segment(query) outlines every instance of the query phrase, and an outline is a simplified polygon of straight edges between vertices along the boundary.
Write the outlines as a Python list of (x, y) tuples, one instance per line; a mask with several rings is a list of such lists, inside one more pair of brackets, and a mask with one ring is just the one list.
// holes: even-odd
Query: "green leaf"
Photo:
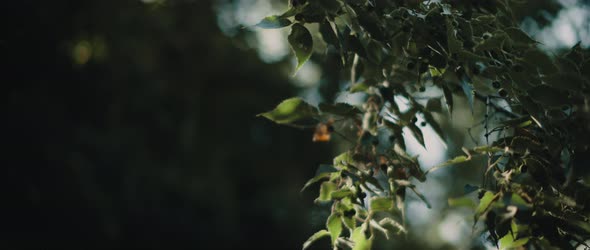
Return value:
[(454, 158), (443, 163), (433, 167), (427, 170), (424, 174), (425, 175), (429, 173), (439, 169), (445, 167), (461, 163), (471, 160), (470, 159), (468, 156), (458, 156)]
[(584, 79), (578, 75), (569, 73), (558, 73), (556, 74), (548, 75), (543, 77), (542, 80), (548, 85), (555, 88), (566, 90), (577, 91), (581, 91), (584, 85)]
[(449, 206), (454, 207), (462, 207), (475, 208), (476, 206), (476, 205), (472, 198), (464, 196), (465, 197), (453, 198), (449, 198), (448, 201)]
[(340, 103), (332, 104), (322, 103), (319, 105), (319, 109), (324, 113), (328, 113), (341, 116), (345, 116), (347, 117), (356, 115), (362, 113), (362, 111), (356, 107), (346, 103)]
[(499, 196), (498, 195), (493, 193), (490, 191), (486, 191), (486, 192), (482, 198), (481, 198), (478, 206), (476, 209), (475, 216), (476, 214), (476, 219), (488, 210), (491, 206), (492, 202), (493, 202), (498, 199)]
[(330, 233), (326, 230), (321, 230), (312, 235), (303, 245), (303, 250), (307, 249), (313, 243), (318, 240), (322, 238), (330, 235)]
[(493, 153), (502, 152), (505, 150), (503, 149), (498, 147), (488, 146), (480, 146), (473, 148), (473, 151), (477, 153), (483, 154), (484, 153)]
[(407, 127), (409, 128), (412, 135), (424, 148), (426, 148), (425, 145), (424, 137), (422, 131), (414, 124), (409, 124)]
[(351, 93), (364, 92), (370, 88), (373, 84), (368, 80), (360, 83), (356, 83), (355, 85), (350, 88), (349, 92)]
[(314, 201), (316, 202), (325, 201), (329, 201), (332, 199), (331, 194), (334, 191), (338, 188), (338, 185), (332, 182), (326, 181), (322, 183), (320, 187), (319, 197)]
[(475, 51), (496, 50), (501, 49), (506, 39), (507, 38), (506, 33), (499, 31), (498, 32), (494, 32), (494, 34), (489, 38), (484, 40), (475, 46), (474, 49)]
[(357, 227), (353, 232), (351, 236), (351, 240), (355, 243), (353, 250), (371, 250), (372, 246), (373, 236), (367, 239), (365, 235), (366, 226), (362, 226), (364, 227)]
[(502, 125), (506, 127), (519, 127), (528, 126), (527, 122), (528, 123), (531, 122), (531, 119), (529, 115), (517, 118), (504, 121), (501, 122)]
[(463, 50), (463, 45), (461, 41), (456, 37), (456, 31), (452, 24), (452, 22), (451, 18), (447, 17), (446, 18), (446, 24), (447, 34), (448, 46), (450, 53), (456, 53)]
[(292, 29), (290, 35), (288, 36), (288, 40), (292, 50), (294, 51), (296, 58), (297, 56), (298, 63), (294, 73), (295, 75), (300, 68), (311, 56), (313, 49), (313, 40), (311, 35), (309, 31), (306, 27), (298, 23), (292, 24)]
[(520, 29), (515, 27), (511, 27), (504, 30), (510, 39), (516, 43), (520, 44), (524, 44), (528, 45), (529, 44), (533, 44), (537, 43), (536, 41), (531, 38), (530, 37), (530, 36)]
[(340, 42), (329, 21), (325, 20), (319, 24), (319, 30), (321, 34), (323, 39), (326, 43), (334, 46), (335, 48), (340, 49)]
[(508, 249), (514, 249), (525, 245), (530, 239), (530, 237), (526, 237), (516, 240), (514, 239), (513, 234), (514, 233), (508, 232), (506, 235), (499, 240), (499, 246), (501, 250)]
[(354, 216), (349, 217), (343, 216), (342, 217), (342, 221), (345, 226), (350, 229), (355, 229), (356, 227), (356, 221), (354, 217)]
[(532, 207), (532, 204), (530, 204), (524, 200), (521, 196), (515, 193), (513, 193), (510, 197), (509, 201), (507, 204), (508, 206), (508, 204), (517, 206), (520, 209), (527, 209)]
[(279, 124), (286, 124), (294, 122), (298, 120), (317, 117), (319, 113), (317, 109), (304, 101), (300, 98), (295, 97), (282, 101), (274, 110), (264, 113), (256, 115), (258, 116), (262, 116), (266, 118)]
[(377, 65), (380, 65), (383, 59), (383, 56), (385, 56), (385, 53), (384, 46), (379, 43), (378, 41), (371, 39), (367, 44), (365, 47), (365, 50), (367, 54), (368, 59), (372, 62)]
[(550, 106), (560, 106), (568, 104), (568, 94), (563, 91), (547, 85), (539, 85), (529, 89), (528, 93), (531, 98), (538, 103), (543, 105)]
[(326, 227), (330, 233), (332, 241), (332, 242), (333, 247), (336, 243), (338, 238), (342, 232), (342, 224), (341, 215), (338, 213), (332, 213), (328, 218), (326, 223)]
[(348, 165), (347, 167), (348, 164), (353, 164), (353, 166), (355, 162), (352, 156), (349, 152), (344, 152), (333, 159), (333, 164), (336, 168), (343, 169), (347, 169)]
[(274, 15), (266, 17), (257, 24), (255, 25), (258, 27), (266, 29), (271, 29), (282, 28), (290, 25), (293, 23), (288, 19), (281, 16)]
[(331, 174), (330, 172), (326, 172), (317, 175), (308, 181), (301, 190), (300, 192), (302, 192), (311, 185), (323, 179), (329, 178)]
[(540, 50), (536, 48), (534, 48), (526, 51), (523, 56), (523, 60), (530, 65), (534, 67), (537, 67), (543, 71), (543, 72), (548, 73), (557, 72), (558, 70), (557, 66), (556, 66), (548, 55)]
[(388, 211), (392, 209), (394, 205), (393, 199), (388, 197), (372, 197), (370, 200), (370, 210), (371, 212)]
[(331, 198), (334, 199), (341, 199), (345, 197), (348, 197), (353, 195), (353, 193), (350, 189), (346, 188), (342, 188), (344, 189), (337, 190), (331, 193)]

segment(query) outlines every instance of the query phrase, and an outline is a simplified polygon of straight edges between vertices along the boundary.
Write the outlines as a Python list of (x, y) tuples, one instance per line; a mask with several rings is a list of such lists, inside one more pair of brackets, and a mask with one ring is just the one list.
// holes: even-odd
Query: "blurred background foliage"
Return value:
[[(228, 248), (249, 248), (298, 249), (308, 236), (322, 227), (329, 211), (313, 204), (314, 191), (298, 192), (306, 180), (313, 175), (318, 164), (329, 163), (344, 141), (337, 139), (328, 144), (311, 143), (312, 131), (282, 127), (255, 116), (288, 97), (298, 95), (313, 103), (338, 99), (351, 100), (355, 97), (337, 95), (338, 91), (347, 87), (346, 77), (339, 67), (338, 61), (319, 50), (294, 78), (290, 76), (295, 62), (289, 51), (284, 30), (262, 30), (251, 27), (265, 16), (282, 12), (288, 4), (282, 0), (176, 0), (64, 1), (17, 1), (2, 7), (0, 20), (0, 80), (6, 88), (4, 111), (5, 181), (9, 194), (4, 220), (6, 243), (22, 247), (51, 248), (57, 247), (110, 248), (129, 246), (158, 249), (179, 246), (201, 249)], [(464, 183), (477, 182), (480, 175), (466, 166), (441, 172), (430, 185), (421, 187), (435, 206), (430, 211), (421, 204), (409, 205), (416, 219), (410, 221), (414, 234), (399, 246), (427, 248), (455, 248), (471, 237), (469, 226), (455, 227), (461, 223), (463, 214), (446, 210), (446, 197), (461, 194)], [(572, 47), (579, 39), (586, 48), (590, 45), (589, 0), (544, 1), (523, 1), (522, 8), (515, 9), (524, 29), (541, 41), (549, 51)], [(466, 131), (480, 118), (470, 117), (465, 105), (459, 103), (455, 121), (442, 127), (449, 132), (449, 151), (427, 152), (443, 160), (460, 152), (456, 146), (474, 143)]]

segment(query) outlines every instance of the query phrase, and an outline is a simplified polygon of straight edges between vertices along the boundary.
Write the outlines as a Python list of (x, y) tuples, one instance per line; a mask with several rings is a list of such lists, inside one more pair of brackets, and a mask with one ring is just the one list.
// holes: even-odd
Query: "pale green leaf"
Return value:
[(329, 201), (332, 199), (331, 194), (334, 191), (338, 188), (337, 184), (332, 182), (326, 181), (327, 182), (323, 182), (320, 187), (319, 197), (314, 201), (318, 202), (325, 201)]
[(330, 233), (326, 230), (321, 230), (312, 235), (303, 245), (303, 250), (307, 249), (313, 243), (318, 240), (322, 238), (330, 235)]
[(471, 160), (470, 159), (468, 156), (458, 156), (454, 158), (443, 163), (433, 167), (427, 170), (424, 174), (425, 175), (429, 173), (439, 169), (445, 167), (461, 163)]
[(491, 206), (492, 202), (493, 202), (498, 199), (499, 196), (490, 191), (486, 191), (484, 195), (480, 200), (479, 204), (476, 209), (475, 213), (476, 217), (477, 218), (488, 210)]
[(264, 113), (258, 115), (280, 124), (286, 124), (294, 122), (302, 119), (311, 118), (317, 117), (319, 113), (317, 109), (304, 101), (300, 98), (295, 97), (285, 100), (278, 105), (274, 110)]
[(530, 239), (530, 237), (526, 237), (515, 240), (513, 236), (513, 233), (509, 232), (506, 235), (499, 240), (499, 246), (501, 250), (514, 249), (525, 245)]
[(342, 232), (342, 225), (341, 216), (340, 214), (332, 213), (328, 218), (326, 223), (326, 227), (330, 233), (332, 241), (332, 245), (336, 244), (338, 238)]
[(371, 212), (388, 211), (392, 209), (394, 205), (393, 199), (392, 199), (388, 197), (374, 197), (370, 199), (370, 210)]
[(371, 250), (372, 246), (373, 236), (369, 237), (368, 239), (365, 235), (366, 226), (362, 226), (364, 227), (357, 227), (353, 232), (351, 236), (351, 240), (354, 242), (354, 246), (353, 250)]
[(449, 198), (448, 201), (449, 206), (454, 207), (466, 207), (475, 209), (476, 205), (472, 198), (464, 196), (465, 197), (453, 198)]
[(331, 194), (332, 199), (341, 199), (345, 197), (351, 196), (353, 193), (350, 189), (346, 188), (342, 188), (344, 189), (337, 190), (331, 193)]

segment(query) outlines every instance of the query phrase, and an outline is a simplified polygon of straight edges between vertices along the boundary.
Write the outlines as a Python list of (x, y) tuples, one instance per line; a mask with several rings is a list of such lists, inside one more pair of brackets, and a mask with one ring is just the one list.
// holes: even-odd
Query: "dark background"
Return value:
[[(183, 1), (157, 8), (135, 1), (17, 1), (1, 7), (0, 81), (4, 87), (3, 143), (5, 147), (2, 178), (10, 197), (3, 205), (7, 210), (1, 224), (5, 227), (2, 244), (49, 249), (58, 247), (103, 248), (130, 246), (163, 249), (178, 245), (197, 249), (253, 247), (257, 248), (296, 249), (321, 225), (311, 226), (310, 221), (313, 192), (302, 195), (298, 191), (320, 163), (331, 162), (328, 145), (311, 144), (311, 133), (278, 126), (254, 115), (270, 109), (283, 99), (297, 94), (287, 78), (278, 68), (282, 65), (268, 65), (261, 62), (254, 51), (240, 48), (218, 30), (210, 1)], [(107, 52), (100, 58), (91, 57), (84, 65), (77, 65), (73, 59), (71, 47), (78, 41), (98, 39), (107, 46)]]
[[(271, 65), (261, 62), (254, 49), (245, 46), (249, 31), (241, 30), (231, 39), (219, 30), (213, 3), (209, 1), (171, 1), (161, 6), (128, 0), (94, 1), (66, 1), (14, 1), (0, 5), (0, 82), (3, 87), (2, 141), (4, 146), (1, 177), (7, 195), (2, 199), (3, 215), (0, 248), (24, 248), (47, 249), (75, 247), (80, 249), (136, 247), (151, 249), (190, 248), (194, 249), (247, 248), (300, 249), (302, 243), (314, 232), (320, 229), (328, 210), (313, 205), (316, 189), (300, 194), (300, 189), (319, 164), (330, 163), (333, 156), (330, 144), (311, 144), (311, 132), (276, 125), (255, 115), (270, 109), (282, 100), (299, 94), (288, 73), (292, 65), (287, 59)], [(320, 87), (326, 99), (331, 99), (338, 84), (337, 73)], [(548, 1), (539, 1), (538, 9), (527, 7), (516, 11), (518, 15), (539, 18), (538, 10)], [(90, 56), (84, 49), (88, 43), (94, 48)], [(551, 14), (557, 12), (555, 5), (548, 4)], [(326, 247), (328, 242), (318, 242), (318, 248)]]

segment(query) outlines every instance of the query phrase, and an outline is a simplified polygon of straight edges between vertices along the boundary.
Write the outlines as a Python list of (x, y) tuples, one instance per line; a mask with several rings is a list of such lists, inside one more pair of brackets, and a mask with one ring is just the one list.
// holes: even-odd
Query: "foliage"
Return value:
[[(363, 92), (366, 96), (364, 106), (355, 108), (362, 112), (351, 112), (351, 106), (342, 104), (320, 104), (320, 112), (300, 99), (288, 99), (288, 103), (296, 101), (298, 106), (285, 113), (285, 102), (263, 116), (278, 123), (293, 123), (300, 118), (313, 118), (323, 124), (330, 119), (354, 124), (355, 147), (336, 157), (331, 171), (320, 173), (304, 186), (322, 181), (317, 202), (330, 202), (332, 209), (324, 230), (311, 237), (304, 247), (321, 236), (330, 236), (333, 248), (369, 249), (376, 233), (387, 237), (406, 234), (404, 218), (404, 199), (408, 188), (429, 204), (409, 180), (426, 181), (429, 173), (439, 168), (454, 165), (482, 156), (488, 158), (483, 182), (480, 187), (470, 188), (479, 192), (478, 202), (474, 204), (463, 198), (451, 199), (450, 203), (474, 208), (475, 222), (483, 221), (489, 233), (489, 239), (502, 248), (512, 248), (524, 246), (570, 248), (590, 238), (590, 211), (587, 206), (589, 184), (586, 156), (588, 152), (590, 108), (589, 103), (590, 55), (578, 45), (562, 55), (548, 55), (537, 47), (538, 43), (519, 28), (512, 11), (519, 2), (511, 0), (483, 1), (337, 0), (292, 0), (288, 11), (279, 17), (267, 17), (262, 23), (274, 23), (260, 26), (273, 28), (291, 25), (290, 43), (298, 60), (297, 70), (311, 56), (312, 34), (304, 25), (317, 23), (323, 41), (338, 52), (343, 68), (351, 72), (349, 93)], [(421, 126), (429, 125), (444, 139), (445, 133), (432, 114), (443, 116), (440, 98), (431, 98), (424, 106), (415, 97), (427, 87), (441, 91), (449, 115), (454, 109), (453, 95), (464, 95), (472, 111), (475, 102), (484, 102), (487, 107), (485, 117), (486, 138), (497, 133), (500, 139), (488, 141), (486, 146), (463, 150), (466, 154), (423, 172), (415, 157), (407, 154), (403, 135), (408, 133), (425, 146), (422, 130), (417, 124), (418, 118), (422, 119)], [(501, 125), (488, 127), (491, 115), (502, 117)], [(401, 108), (396, 98), (409, 102), (409, 108)], [(508, 103), (508, 107), (499, 106), (502, 101)], [(385, 176), (387, 184), (377, 179)]]

